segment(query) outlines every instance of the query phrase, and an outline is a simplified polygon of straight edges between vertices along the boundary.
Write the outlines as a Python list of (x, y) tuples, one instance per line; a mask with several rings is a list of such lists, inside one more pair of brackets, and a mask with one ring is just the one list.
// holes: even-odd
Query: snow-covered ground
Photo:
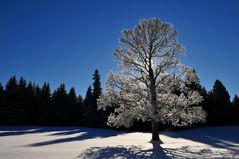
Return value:
[(239, 127), (212, 127), (172, 132), (162, 132), (160, 136), (164, 144), (159, 145), (158, 143), (150, 143), (151, 133), (137, 133), (99, 129), (87, 128), (65, 127), (4, 127), (0, 126), (0, 159), (7, 159), (76, 159), (85, 158), (89, 159), (128, 158), (133, 159), (146, 158), (157, 158), (161, 159), (166, 158), (239, 158)]

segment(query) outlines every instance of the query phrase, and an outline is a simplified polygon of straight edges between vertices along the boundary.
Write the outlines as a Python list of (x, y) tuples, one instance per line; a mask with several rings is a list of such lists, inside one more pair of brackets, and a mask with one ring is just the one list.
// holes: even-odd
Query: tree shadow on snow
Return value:
[(239, 158), (239, 154), (233, 151), (232, 151), (225, 149), (220, 149), (209, 147), (200, 147), (182, 146), (184, 147), (176, 148), (167, 148), (165, 151), (169, 153), (167, 155), (174, 159), (190, 159), (201, 158), (206, 159), (219, 158), (228, 159), (235, 158)]
[(0, 126), (0, 137), (12, 136), (16, 136), (29, 134), (44, 133), (48, 133), (45, 135), (50, 136), (52, 136), (61, 137), (59, 138), (47, 141), (40, 142), (27, 145), (24, 146), (28, 147), (32, 147), (45, 146), (55, 144), (65, 143), (68, 142), (81, 141), (89, 139), (100, 138), (104, 138), (116, 136), (122, 134), (126, 133), (128, 132), (110, 130), (104, 129), (105, 130), (99, 129), (90, 128), (78, 127), (44, 127), (24, 126)]
[(206, 144), (216, 149), (213, 150), (216, 151), (229, 151), (236, 154), (239, 154), (239, 127), (237, 126), (223, 126), (225, 127), (219, 126), (221, 127), (209, 127), (194, 129), (181, 131), (173, 132), (168, 132), (164, 133), (164, 135), (169, 136), (173, 138), (182, 138), (201, 143)]
[(136, 159), (160, 159), (167, 159), (171, 157), (166, 156), (166, 154), (165, 150), (161, 147), (159, 143), (155, 142), (151, 144), (153, 145), (152, 149), (143, 150), (140, 146), (127, 146), (125, 147), (120, 145), (115, 147), (93, 147), (86, 150), (81, 154), (74, 159), (110, 159), (117, 158)]
[(163, 148), (159, 145), (161, 144), (153, 143), (152, 147), (154, 148), (145, 150), (140, 147), (141, 146), (129, 146), (123, 147), (125, 146), (107, 147), (94, 147), (87, 149), (82, 153), (74, 159), (112, 159), (116, 158), (125, 159), (186, 159), (205, 158), (209, 159), (214, 158), (222, 158), (226, 159), (237, 158), (239, 157), (239, 155), (225, 151), (220, 151), (216, 149), (212, 149), (206, 148), (195, 150), (188, 146), (184, 146), (180, 148)]
[[(25, 146), (30, 147), (35, 147), (51, 145), (56, 144), (71, 142), (89, 140), (87, 139), (102, 138), (106, 138), (115, 136), (123, 134), (125, 134), (126, 133), (122, 131), (106, 130), (90, 128), (76, 128), (78, 129), (63, 130), (65, 131), (55, 132), (48, 135), (49, 136), (62, 136), (65, 138), (60, 138), (47, 141), (40, 142), (27, 145)], [(69, 135), (75, 135), (73, 136), (67, 136)]]
[(130, 146), (122, 147), (124, 146), (110, 147), (93, 147), (86, 150), (83, 153), (76, 157), (76, 159), (84, 158), (87, 159), (102, 159), (123, 158), (127, 158), (142, 159), (140, 158), (149, 159), (166, 159), (170, 158), (175, 159), (181, 159), (206, 158), (210, 159), (213, 158), (223, 158), (228, 159), (235, 158), (239, 158), (239, 127), (233, 126), (228, 126), (224, 127), (208, 127), (196, 129), (187, 130), (170, 132), (164, 132), (161, 134), (174, 138), (180, 138), (189, 140), (203, 144), (205, 144), (208, 146), (196, 145), (190, 145), (190, 146), (185, 143), (185, 146), (178, 147), (176, 142), (172, 144), (176, 147), (174, 148), (164, 148), (160, 146), (160, 145), (156, 143), (152, 143), (152, 149), (145, 150), (138, 146)]

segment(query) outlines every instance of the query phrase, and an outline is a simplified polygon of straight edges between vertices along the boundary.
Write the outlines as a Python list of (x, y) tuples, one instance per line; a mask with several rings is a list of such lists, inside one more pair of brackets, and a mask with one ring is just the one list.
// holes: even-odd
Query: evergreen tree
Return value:
[(97, 102), (97, 98), (98, 99), (102, 92), (101, 84), (100, 79), (100, 75), (98, 69), (96, 69), (93, 75), (93, 81), (94, 79), (93, 86), (93, 92), (94, 102), (98, 103)]
[(93, 110), (95, 110), (93, 106), (95, 105), (93, 105), (94, 103), (93, 104), (94, 97), (93, 99), (92, 89), (90, 85), (87, 90), (85, 100), (84, 98), (83, 114), (83, 122), (85, 126), (93, 126), (94, 124), (95, 111)]
[[(208, 96), (207, 91), (200, 83), (199, 76), (198, 78), (197, 73), (195, 69), (192, 69), (192, 72), (190, 76), (186, 76), (185, 85), (186, 88), (190, 90), (197, 91), (200, 95), (201, 96), (203, 97), (203, 100), (200, 102), (196, 104), (190, 106), (193, 107), (198, 107), (198, 106), (202, 107), (202, 109), (206, 111), (207, 107), (207, 100)], [(193, 123), (192, 125), (186, 126), (189, 127), (198, 127), (204, 124), (206, 124), (201, 122), (199, 123)], [(178, 96), (182, 93), (184, 93), (180, 91), (180, 86), (177, 86), (175, 92)], [(167, 127), (167, 125), (163, 125), (163, 127)], [(186, 95), (187, 97), (187, 94)]]
[(236, 95), (235, 95), (232, 102), (233, 107), (234, 107), (239, 109), (239, 97)]
[(58, 111), (60, 111), (56, 108), (58, 107), (57, 104), (59, 103), (58, 100), (58, 95), (57, 90), (54, 90), (52, 94), (50, 107), (49, 108), (49, 114), (51, 115), (47, 124), (48, 125), (54, 125), (52, 126), (56, 125)]
[[(60, 125), (64, 126), (71, 125), (80, 125), (82, 121), (82, 116), (83, 100), (81, 96), (77, 97), (74, 88), (72, 87), (68, 94), (63, 83), (54, 91), (51, 96), (51, 92), (49, 83), (44, 83), (42, 87), (31, 82), (31, 81), (27, 84), (26, 80), (22, 76), (18, 82), (15, 76), (12, 76), (8, 81), (6, 85), (5, 91), (0, 81), (0, 124), (5, 125), (50, 125), (48, 126)], [(88, 104), (93, 102), (93, 95), (94, 94), (90, 93), (90, 97), (87, 103), (89, 109), (88, 113), (89, 115), (93, 108), (93, 104)], [(92, 92), (91, 88), (89, 92)]]
[(4, 93), (4, 89), (1, 82), (0, 83), (0, 102), (4, 101), (3, 100)]
[(216, 125), (220, 125), (229, 124), (231, 121), (231, 115), (232, 105), (230, 100), (230, 96), (224, 85), (223, 85), (221, 81), (217, 80), (216, 80), (214, 84), (213, 89), (209, 94), (209, 102), (210, 104), (208, 110), (208, 122), (211, 124)]
[(79, 95), (77, 100), (77, 104), (79, 108), (79, 110), (78, 114), (79, 112), (78, 117), (78, 121), (79, 121), (78, 125), (82, 125), (83, 123), (83, 114), (84, 104), (84, 100), (81, 95)]
[(82, 103), (82, 105), (84, 101), (81, 95), (79, 95), (78, 98), (78, 103)]
[(35, 118), (37, 114), (36, 115), (37, 103), (35, 101), (35, 88), (36, 90), (35, 85), (34, 87), (31, 81), (27, 84), (25, 96), (26, 100), (26, 107), (25, 107), (27, 112), (28, 124), (31, 125), (36, 125), (36, 121)]
[(69, 113), (68, 100), (68, 96), (66, 91), (65, 86), (66, 85), (62, 84), (57, 88), (57, 90), (53, 92), (52, 99), (52, 101), (51, 114), (55, 114), (53, 116), (53, 120), (52, 120), (54, 125), (68, 125), (69, 123)]
[(16, 125), (18, 120), (17, 117), (18, 119), (18, 88), (17, 83), (16, 76), (12, 76), (8, 81), (6, 85), (6, 91), (5, 95), (4, 106), (2, 112), (2, 119), (4, 124), (11, 125)]
[(201, 87), (200, 82), (195, 69), (192, 69), (192, 72), (191, 76), (187, 76), (186, 79), (185, 83), (187, 84), (185, 84), (187, 88), (192, 89), (190, 90), (201, 91), (202, 89), (202, 85)]
[(17, 87), (18, 89), (17, 85), (17, 81), (16, 76), (13, 76), (12, 78), (11, 76), (6, 85), (6, 92), (8, 96), (16, 96), (17, 92)]
[(75, 92), (75, 88), (73, 87), (72, 87), (69, 92), (68, 94), (69, 102), (73, 104), (75, 104), (77, 100), (77, 97)]
[(31, 106), (30, 109), (32, 113), (31, 112), (32, 117), (31, 118), (32, 124), (37, 124), (38, 126), (39, 122), (39, 106), (41, 102), (41, 96), (42, 92), (41, 94), (42, 90), (41, 87), (38, 85), (33, 84), (35, 85), (33, 85), (34, 91), (34, 105)]
[(51, 96), (51, 92), (49, 83), (47, 83), (45, 82), (42, 87), (40, 96), (40, 100), (38, 110), (39, 117), (38, 115), (39, 123), (41, 125), (49, 125), (48, 122), (50, 119), (51, 114), (50, 113)]
[(93, 78), (92, 79), (94, 80), (93, 85), (93, 112), (91, 113), (95, 114), (95, 120), (93, 126), (96, 127), (105, 127), (106, 125), (106, 120), (104, 120), (106, 115), (103, 110), (97, 110), (98, 106), (97, 104), (97, 100), (102, 93), (101, 83), (100, 79), (100, 75), (98, 69), (96, 69), (93, 75)]
[(75, 89), (76, 88), (72, 87), (69, 92), (68, 95), (68, 100), (69, 106), (68, 104), (69, 110), (69, 114), (68, 112), (69, 118), (69, 125), (79, 125), (79, 119), (80, 111), (80, 107), (78, 103), (78, 97), (76, 96)]
[(20, 96), (24, 96), (25, 92), (26, 94), (26, 89), (27, 85), (26, 80), (22, 77), (20, 77), (19, 84), (18, 85), (18, 89), (20, 93)]
[(4, 107), (4, 89), (1, 82), (0, 83), (0, 124), (4, 124), (2, 122), (2, 111)]
[(238, 125), (239, 123), (239, 97), (236, 95), (235, 95), (232, 102), (232, 107), (233, 105), (232, 111), (233, 109), (232, 113), (233, 123), (231, 124), (235, 124)]
[[(192, 72), (191, 76), (187, 76), (185, 87), (186, 85), (186, 89), (187, 88), (191, 90), (199, 92), (199, 93), (203, 98), (204, 100), (197, 104), (198, 105), (202, 106), (204, 108), (206, 103), (207, 97), (208, 96), (207, 91), (204, 87), (201, 86), (200, 81), (198, 77), (195, 69), (193, 69)], [(195, 80), (190, 79), (192, 78)]]
[(17, 91), (18, 99), (18, 103), (17, 101), (18, 105), (17, 106), (18, 112), (17, 117), (18, 115), (18, 122), (16, 123), (23, 125), (27, 125), (29, 124), (28, 121), (27, 104), (27, 102), (30, 100), (26, 98), (26, 95), (27, 85), (26, 81), (22, 76), (19, 81), (18, 88), (17, 87), (18, 93)]
[(1, 82), (0, 83), (0, 102), (4, 101), (3, 100), (4, 93), (4, 89)]

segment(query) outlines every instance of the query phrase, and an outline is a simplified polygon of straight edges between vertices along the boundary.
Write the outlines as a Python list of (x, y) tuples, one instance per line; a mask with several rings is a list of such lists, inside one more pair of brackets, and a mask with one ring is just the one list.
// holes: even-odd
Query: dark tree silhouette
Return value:
[(102, 92), (101, 84), (100, 79), (100, 75), (98, 69), (96, 69), (93, 75), (93, 81), (94, 79), (93, 86), (93, 93), (94, 101), (97, 102), (96, 100), (98, 99)]
[(2, 112), (2, 118), (3, 124), (10, 125), (17, 125), (19, 120), (18, 121), (19, 116), (15, 114), (18, 114), (18, 108), (17, 110), (18, 100), (18, 94), (17, 87), (18, 89), (17, 82), (15, 75), (8, 80), (8, 81), (6, 85), (6, 91), (5, 95), (4, 104)]
[(4, 89), (1, 82), (0, 83), (0, 124), (4, 124), (2, 122), (2, 113), (4, 106), (4, 100), (3, 102), (4, 98), (4, 93), (5, 95)]
[(95, 116), (95, 122), (94, 126), (97, 127), (105, 127), (106, 125), (106, 121), (104, 117), (107, 114), (103, 112), (105, 111), (100, 110), (96, 110), (98, 109), (97, 100), (102, 93), (101, 83), (100, 79), (100, 75), (98, 69), (96, 69), (93, 75), (93, 78), (92, 79), (94, 80), (93, 85), (93, 109)]
[(230, 116), (232, 106), (229, 94), (222, 82), (218, 80), (216, 80), (214, 84), (213, 89), (209, 94), (209, 98), (208, 113), (208, 120), (209, 124), (216, 125), (222, 125), (229, 124), (231, 120), (231, 114)]
[(67, 93), (65, 89), (65, 85), (63, 84), (61, 84), (57, 89), (57, 90), (53, 92), (52, 97), (52, 106), (51, 114), (56, 114), (53, 117), (53, 124), (56, 125), (68, 125), (69, 123), (69, 118), (68, 113), (69, 115), (69, 109), (65, 109), (68, 108), (68, 97)]
[[(59, 126), (57, 125), (66, 126), (78, 126), (82, 124), (82, 110), (83, 100), (81, 96), (77, 97), (73, 86), (67, 94), (64, 84), (60, 85), (54, 92), (52, 96), (49, 83), (44, 83), (42, 87), (36, 84), (31, 82), (31, 81), (27, 84), (26, 80), (22, 76), (18, 82), (15, 75), (8, 80), (5, 90), (0, 82), (0, 125), (31, 125), (54, 126)], [(93, 95), (91, 100), (93, 102)]]
[(232, 114), (231, 115), (233, 119), (231, 120), (233, 121), (232, 124), (234, 124), (239, 125), (239, 97), (236, 95), (235, 95), (232, 101), (232, 106), (233, 106), (232, 110)]
[(83, 116), (84, 110), (83, 112), (84, 106), (84, 100), (82, 96), (80, 95), (79, 94), (77, 101), (78, 99), (77, 103), (78, 102), (79, 109), (79, 113), (77, 118), (78, 122), (78, 126), (79, 124), (80, 126), (84, 124), (83, 121), (84, 123)]
[(239, 97), (236, 95), (235, 95), (232, 102), (233, 107), (234, 107), (239, 109)]
[(26, 98), (27, 85), (26, 80), (22, 77), (21, 77), (18, 84), (17, 93), (17, 104), (18, 114), (19, 112), (18, 117), (19, 117), (18, 122), (19, 122), (18, 124), (22, 123), (24, 125), (28, 125), (28, 119), (27, 106), (28, 108), (27, 102), (30, 100)]
[(72, 125), (79, 125), (80, 121), (80, 117), (79, 119), (81, 108), (81, 103), (79, 103), (80, 101), (79, 102), (77, 95), (76, 97), (75, 89), (76, 88), (72, 87), (69, 92), (68, 95), (68, 99), (69, 115), (68, 113), (69, 117), (69, 124)]
[(83, 116), (83, 121), (85, 126), (93, 126), (94, 124), (94, 119), (95, 113), (93, 105), (93, 97), (92, 90), (91, 86), (89, 86), (86, 93), (86, 98), (85, 96), (83, 110), (84, 111)]
[(51, 104), (51, 95), (50, 84), (48, 83), (44, 83), (42, 88), (41, 91), (40, 98), (39, 96), (40, 101), (38, 103), (38, 119), (39, 125), (49, 125), (48, 123), (51, 116), (52, 115), (49, 108), (50, 108)]

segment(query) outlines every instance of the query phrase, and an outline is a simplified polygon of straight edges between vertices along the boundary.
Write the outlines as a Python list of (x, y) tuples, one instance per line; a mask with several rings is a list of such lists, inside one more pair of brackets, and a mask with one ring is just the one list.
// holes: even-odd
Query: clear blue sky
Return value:
[(0, 7), (0, 80), (4, 85), (10, 76), (15, 75), (18, 77), (22, 76), (37, 83), (41, 84), (45, 81), (50, 82), (52, 90), (64, 82), (69, 90), (70, 86), (75, 86), (77, 92), (84, 96), (87, 88), (92, 82), (92, 74), (97, 67), (101, 74), (103, 84), (109, 71), (116, 68), (116, 63), (112, 60), (112, 55), (119, 42), (121, 29), (134, 27), (141, 18), (159, 17), (162, 21), (172, 23), (179, 33), (179, 40), (187, 48), (187, 55), (181, 60), (187, 65), (193, 66), (197, 71), (200, 78), (201, 84), (209, 90), (212, 89), (213, 84), (216, 79), (221, 80), (229, 91), (230, 95), (239, 94), (239, 1), (235, 0), (193, 0), (162, 0), (146, 0), (142, 1), (138, 0), (107, 0), (109, 1), (97, 0), (93, 1), (89, 0), (82, 1), (60, 0), (31, 0), (27, 1), (23, 0), (0, 0)]

